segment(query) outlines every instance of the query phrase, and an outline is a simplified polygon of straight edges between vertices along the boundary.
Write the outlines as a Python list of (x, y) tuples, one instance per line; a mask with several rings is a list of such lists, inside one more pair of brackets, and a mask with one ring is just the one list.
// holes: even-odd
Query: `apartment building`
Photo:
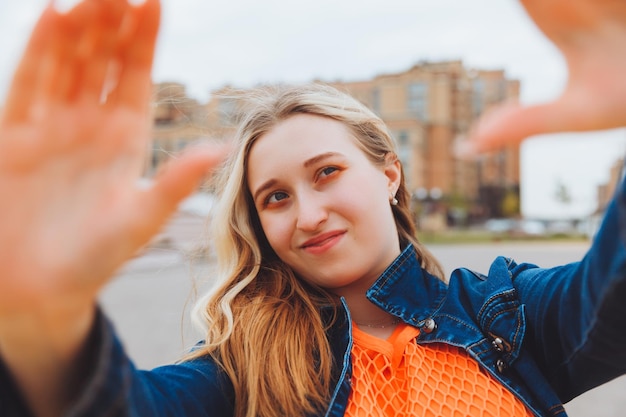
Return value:
[(188, 96), (184, 84), (168, 82), (154, 85), (152, 97), (152, 117), (153, 121), (151, 151), (146, 162), (145, 175), (149, 177), (155, 175), (159, 167), (169, 159), (190, 144), (206, 137), (210, 137), (211, 133), (208, 129), (206, 111), (205, 106)]
[(473, 161), (463, 160), (456, 157), (454, 152), (455, 144), (463, 140), (472, 122), (483, 113), (502, 101), (519, 99), (520, 81), (507, 79), (503, 70), (476, 70), (465, 68), (461, 61), (443, 62), (421, 62), (404, 72), (380, 75), (370, 80), (358, 82), (333, 83), (335, 86), (348, 92), (372, 109), (387, 123), (397, 143), (408, 186), (417, 200), (440, 200), (447, 207), (465, 210), (475, 217), (497, 217), (515, 214), (519, 209), (519, 203), (507, 206), (506, 201), (519, 200), (519, 146), (515, 145)]
[(608, 182), (602, 184), (597, 187), (597, 193), (598, 205), (596, 211), (598, 213), (603, 213), (606, 209), (613, 196), (616, 191), (617, 187), (624, 175), (624, 165), (625, 163), (624, 158), (618, 158), (612, 165), (609, 170)]
[[(519, 99), (520, 81), (507, 79), (503, 70), (479, 70), (466, 68), (461, 61), (443, 62), (420, 62), (404, 72), (379, 75), (370, 80), (329, 83), (353, 96), (369, 107), (385, 121), (398, 145), (398, 154), (404, 168), (407, 184), (412, 193), (417, 208), (444, 213), (452, 220), (480, 219), (516, 215), (519, 210), (519, 145), (512, 145), (500, 151), (470, 161), (457, 158), (454, 153), (455, 142), (462, 141), (473, 121), (483, 113), (502, 101)], [(199, 136), (207, 136), (221, 140), (228, 140), (234, 132), (237, 121), (238, 100), (228, 87), (215, 91), (208, 103), (201, 105), (187, 98), (182, 85), (169, 83), (155, 86), (155, 146), (155, 152), (148, 171), (153, 172), (167, 157), (169, 152), (175, 152)]]

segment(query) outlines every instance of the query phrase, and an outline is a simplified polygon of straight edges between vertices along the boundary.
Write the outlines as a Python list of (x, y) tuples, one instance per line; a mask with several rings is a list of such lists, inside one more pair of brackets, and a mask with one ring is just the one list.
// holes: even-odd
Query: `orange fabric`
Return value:
[(415, 416), (439, 417), (444, 416), (456, 417), (475, 416), (491, 417), (510, 416), (533, 416), (523, 403), (489, 374), (481, 370), (477, 362), (459, 348), (443, 344), (419, 345), (414, 341), (420, 330), (402, 323), (394, 331), (388, 340), (379, 339), (360, 330), (353, 324), (354, 345), (352, 351), (353, 367), (352, 392), (345, 415), (350, 417)]

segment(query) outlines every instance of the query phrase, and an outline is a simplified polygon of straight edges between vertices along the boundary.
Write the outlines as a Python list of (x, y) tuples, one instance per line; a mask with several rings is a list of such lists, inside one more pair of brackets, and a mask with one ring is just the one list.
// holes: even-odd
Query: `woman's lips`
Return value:
[(328, 250), (336, 244), (341, 240), (345, 233), (344, 231), (333, 231), (331, 232), (324, 233), (313, 238), (308, 240), (301, 245), (301, 248), (310, 253), (315, 254), (319, 254), (324, 252)]

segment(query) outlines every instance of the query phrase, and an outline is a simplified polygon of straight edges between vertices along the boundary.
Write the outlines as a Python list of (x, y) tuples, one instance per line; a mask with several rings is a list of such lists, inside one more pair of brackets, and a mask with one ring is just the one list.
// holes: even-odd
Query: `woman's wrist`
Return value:
[(84, 351), (95, 317), (95, 306), (64, 305), (54, 309), (38, 307), (4, 316), (0, 320), (0, 354), (16, 383), (35, 415), (40, 416), (58, 416), (71, 402), (85, 375), (83, 362), (86, 356)]

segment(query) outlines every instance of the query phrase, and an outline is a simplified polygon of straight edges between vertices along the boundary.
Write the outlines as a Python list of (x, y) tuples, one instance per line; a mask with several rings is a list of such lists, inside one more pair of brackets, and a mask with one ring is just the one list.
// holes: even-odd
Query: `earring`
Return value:
[(392, 194), (390, 202), (391, 205), (394, 206), (398, 205), (398, 200), (394, 197), (396, 196)]

